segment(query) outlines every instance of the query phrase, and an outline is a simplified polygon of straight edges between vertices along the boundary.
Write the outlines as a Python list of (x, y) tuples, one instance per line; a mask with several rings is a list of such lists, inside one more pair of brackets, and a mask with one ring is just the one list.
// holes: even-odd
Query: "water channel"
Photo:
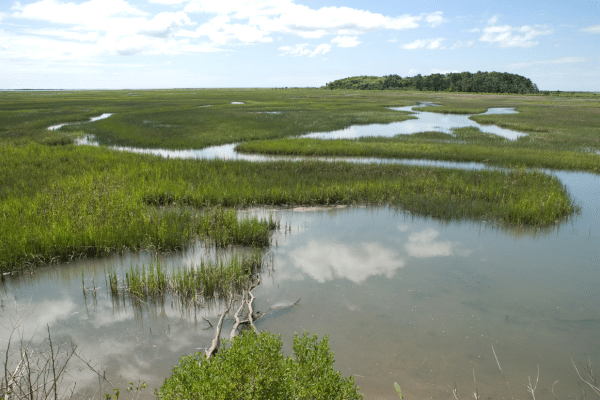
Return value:
[[(461, 398), (471, 397), (476, 385), (481, 397), (528, 397), (527, 376), (535, 380), (538, 365), (540, 373), (536, 398), (561, 398), (579, 396), (584, 388), (570, 361), (600, 366), (600, 311), (597, 305), (600, 287), (600, 177), (594, 174), (552, 171), (566, 186), (582, 210), (581, 215), (548, 230), (495, 228), (484, 221), (443, 223), (434, 219), (412, 215), (392, 207), (354, 207), (275, 209), (262, 208), (240, 211), (240, 214), (271, 215), (289, 229), (275, 231), (268, 254), (273, 263), (263, 272), (262, 282), (255, 290), (257, 309), (267, 313), (255, 322), (259, 329), (280, 333), (289, 354), (293, 333), (306, 331), (328, 336), (335, 355), (337, 368), (346, 376), (352, 374), (367, 399), (397, 398), (392, 384), (398, 381), (406, 398), (450, 398), (455, 384)], [(46, 324), (50, 326), (57, 341), (75, 340), (83, 353), (107, 370), (107, 375), (117, 382), (144, 381), (155, 387), (159, 386), (181, 356), (208, 346), (213, 334), (202, 316), (214, 322), (221, 309), (219, 304), (196, 309), (182, 309), (175, 304), (147, 305), (137, 308), (127, 303), (114, 303), (106, 290), (105, 273), (152, 261), (152, 254), (144, 252), (112, 256), (104, 259), (82, 260), (37, 270), (30, 275), (5, 278), (2, 288), (4, 296), (0, 321), (6, 327), (19, 313), (26, 334), (41, 342)], [(184, 251), (157, 257), (167, 266), (198, 264), (202, 257), (214, 257), (214, 251), (197, 244)], [(99, 286), (96, 299), (82, 295), (82, 272), (87, 286)], [(484, 168), (480, 165), (452, 163), (449, 167)], [(81, 384), (96, 379), (88, 375), (79, 377)], [(296, 307), (279, 308), (301, 299)], [(499, 362), (511, 389), (497, 367)]]

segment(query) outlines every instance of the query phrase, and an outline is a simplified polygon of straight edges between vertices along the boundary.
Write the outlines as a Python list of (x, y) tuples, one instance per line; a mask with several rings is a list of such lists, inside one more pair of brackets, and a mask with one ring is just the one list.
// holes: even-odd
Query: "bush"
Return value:
[(284, 357), (281, 350), (282, 344), (280, 337), (264, 331), (259, 336), (247, 330), (231, 341), (231, 346), (222, 346), (219, 352), (209, 360), (201, 353), (182, 357), (179, 363), (156, 394), (161, 399), (362, 399), (352, 377), (346, 379), (333, 369), (334, 356), (330, 350), (327, 336), (319, 343), (316, 335), (310, 336), (307, 332), (301, 337), (294, 335), (294, 356)]

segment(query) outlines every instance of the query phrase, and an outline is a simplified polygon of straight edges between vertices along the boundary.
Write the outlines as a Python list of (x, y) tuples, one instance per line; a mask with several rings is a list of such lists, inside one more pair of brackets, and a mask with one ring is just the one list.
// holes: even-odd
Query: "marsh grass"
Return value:
[[(67, 92), (0, 92), (0, 271), (5, 271), (82, 256), (101, 256), (117, 250), (149, 248), (162, 250), (179, 249), (199, 237), (223, 247), (232, 244), (267, 246), (274, 221), (239, 220), (229, 208), (269, 205), (395, 204), (411, 212), (443, 219), (487, 219), (510, 225), (551, 225), (576, 210), (564, 188), (552, 178), (524, 173), (462, 172), (413, 167), (311, 162), (283, 162), (263, 164), (242, 162), (166, 160), (156, 157), (114, 152), (105, 148), (86, 148), (70, 145), (73, 137), (92, 133), (103, 143), (148, 147), (199, 148), (215, 144), (247, 141), (242, 149), (280, 154), (357, 155), (475, 161), (511, 167), (526, 166), (598, 171), (598, 158), (593, 152), (600, 149), (600, 117), (597, 98), (542, 96), (484, 95), (382, 91), (334, 91), (314, 89), (291, 89), (283, 90), (186, 90)], [(500, 124), (525, 124), (535, 128), (529, 135), (512, 143), (473, 131), (456, 130), (456, 138), (429, 132), (411, 137), (330, 142), (305, 140), (260, 142), (256, 139), (272, 139), (342, 128), (353, 124), (384, 123), (411, 118), (386, 107), (409, 105), (421, 100), (437, 100), (444, 107), (433, 107), (427, 111), (477, 112), (489, 107), (517, 107), (519, 114), (472, 117)], [(57, 123), (83, 121), (106, 112), (115, 114), (105, 120), (69, 126), (50, 132), (46, 128)]]
[[(442, 106), (419, 108), (431, 112), (472, 114), (481, 113), (491, 107), (515, 107), (519, 114), (487, 115), (475, 115), (472, 119), (485, 124), (491, 123), (510, 129), (529, 132), (528, 136), (519, 140), (519, 146), (581, 152), (591, 149), (600, 150), (600, 96), (582, 93), (560, 96), (550, 93), (538, 95), (475, 94), (442, 92), (324, 90), (320, 89), (213, 89), (209, 90), (196, 89), (192, 90), (174, 90), (67, 92), (0, 92), (0, 142), (23, 143), (31, 140), (61, 142), (60, 137), (94, 134), (101, 143), (141, 147), (156, 147), (174, 149), (202, 148), (211, 145), (253, 140), (281, 138), (310, 132), (340, 129), (355, 124), (382, 123), (404, 120), (411, 117), (386, 108), (414, 104), (418, 101), (432, 101)], [(45, 130), (48, 126), (67, 122), (85, 122), (78, 125), (67, 126), (52, 132)], [(89, 118), (106, 112), (114, 113), (110, 118), (92, 123), (85, 123)], [(244, 105), (232, 105), (231, 101), (243, 101)], [(276, 111), (280, 114), (268, 114), (264, 111)]]
[[(388, 95), (372, 97), (360, 96), (360, 101), (343, 93), (314, 89), (267, 90), (263, 89), (241, 90), (177, 90), (135, 91), (132, 96), (130, 91), (67, 92), (31, 92), (27, 93), (9, 92), (0, 93), (0, 140), (20, 143), (27, 139), (39, 141), (50, 138), (54, 141), (62, 135), (93, 134), (101, 144), (178, 149), (201, 148), (211, 145), (250, 140), (278, 138), (302, 134), (317, 130), (330, 130), (341, 129), (349, 125), (401, 121), (411, 117), (391, 110), (386, 107), (411, 104)], [(65, 122), (84, 122), (77, 125), (65, 126), (56, 131), (48, 132), (46, 127)], [(84, 121), (108, 111), (114, 115), (107, 119), (90, 123)], [(243, 105), (232, 105), (231, 101), (242, 101)], [(279, 114), (264, 113), (278, 110)]]
[(157, 259), (153, 259), (149, 265), (131, 265), (121, 277), (116, 271), (106, 272), (106, 281), (112, 300), (119, 301), (128, 298), (134, 306), (143, 303), (164, 303), (166, 296), (170, 296), (176, 298), (179, 304), (186, 306), (193, 305), (198, 305), (205, 301), (217, 299), (224, 299), (247, 288), (254, 277), (262, 271), (265, 261), (260, 250), (256, 249), (252, 253), (243, 255), (235, 254), (226, 259), (220, 258), (209, 260), (202, 259), (199, 265), (188, 267), (181, 266), (169, 269)]
[(173, 191), (183, 185), (189, 190), (194, 183), (199, 188), (208, 188), (211, 179), (201, 170), (195, 172), (206, 180), (184, 180), (193, 164), (179, 164), (175, 171), (167, 165), (158, 168), (160, 160), (126, 156), (113, 153), (69, 146), (51, 147), (34, 145), (25, 147), (0, 147), (0, 165), (3, 172), (0, 177), (0, 229), (2, 236), (0, 243), (0, 270), (5, 271), (84, 256), (90, 257), (103, 256), (115, 251), (148, 248), (164, 251), (179, 249), (198, 238), (221, 247), (231, 245), (268, 246), (270, 234), (277, 224), (271, 219), (238, 218), (234, 209), (223, 210), (216, 202), (212, 208), (208, 201), (197, 208), (181, 207), (189, 202), (180, 194), (171, 202), (164, 201), (159, 205), (153, 204), (146, 196), (164, 185), (161, 199), (171, 198)]
[[(278, 206), (360, 204), (393, 204), (411, 212), (443, 219), (483, 219), (509, 225), (548, 226), (575, 212), (575, 208), (568, 194), (557, 179), (543, 174), (521, 172), (467, 171), (393, 165), (364, 165), (305, 161), (267, 163), (179, 160), (118, 152), (103, 148), (68, 146), (50, 147), (31, 143), (27, 146), (0, 146), (0, 217), (0, 270), (5, 271), (82, 256), (102, 256), (117, 250), (150, 248), (162, 251), (182, 248), (199, 237), (221, 246), (236, 244), (251, 246), (267, 246), (276, 222), (271, 219), (238, 218), (233, 208), (263, 205)], [(303, 139), (297, 143), (312, 143)]]
[(455, 131), (456, 137), (437, 132), (426, 132), (410, 137), (402, 135), (392, 138), (366, 138), (358, 140), (283, 139), (268, 141), (256, 141), (240, 144), (236, 148), (239, 152), (278, 155), (325, 156), (337, 156), (421, 159), (480, 162), (490, 165), (509, 167), (528, 167), (586, 171), (600, 173), (600, 157), (596, 154), (571, 151), (562, 151), (524, 147), (518, 147), (499, 137), (481, 132), (476, 128), (462, 128)]

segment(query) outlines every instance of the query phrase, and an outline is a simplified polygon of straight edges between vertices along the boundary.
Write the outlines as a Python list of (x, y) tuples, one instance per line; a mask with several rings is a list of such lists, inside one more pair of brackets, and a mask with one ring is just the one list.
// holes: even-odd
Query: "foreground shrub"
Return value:
[(231, 341), (231, 346), (222, 346), (220, 351), (209, 360), (201, 353), (183, 357), (157, 393), (159, 399), (362, 399), (352, 377), (345, 379), (333, 367), (334, 358), (329, 346), (327, 337), (319, 342), (316, 335), (312, 336), (306, 333), (301, 337), (295, 334), (293, 343), (294, 356), (284, 357), (281, 349), (283, 345), (279, 336), (263, 331), (259, 336), (247, 330)]

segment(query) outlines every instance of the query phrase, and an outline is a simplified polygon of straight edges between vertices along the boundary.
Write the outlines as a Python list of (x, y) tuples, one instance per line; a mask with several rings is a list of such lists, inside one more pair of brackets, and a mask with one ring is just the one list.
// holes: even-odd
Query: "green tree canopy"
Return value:
[(496, 93), (512, 93), (527, 94), (539, 92), (537, 85), (527, 78), (516, 74), (493, 72), (483, 72), (479, 71), (475, 73), (465, 72), (460, 73), (434, 74), (423, 76), (419, 74), (413, 77), (402, 77), (398, 75), (387, 75), (382, 77), (372, 76), (360, 76), (341, 79), (329, 83), (324, 87), (331, 89), (391, 90), (406, 89), (429, 91), (475, 92)]

